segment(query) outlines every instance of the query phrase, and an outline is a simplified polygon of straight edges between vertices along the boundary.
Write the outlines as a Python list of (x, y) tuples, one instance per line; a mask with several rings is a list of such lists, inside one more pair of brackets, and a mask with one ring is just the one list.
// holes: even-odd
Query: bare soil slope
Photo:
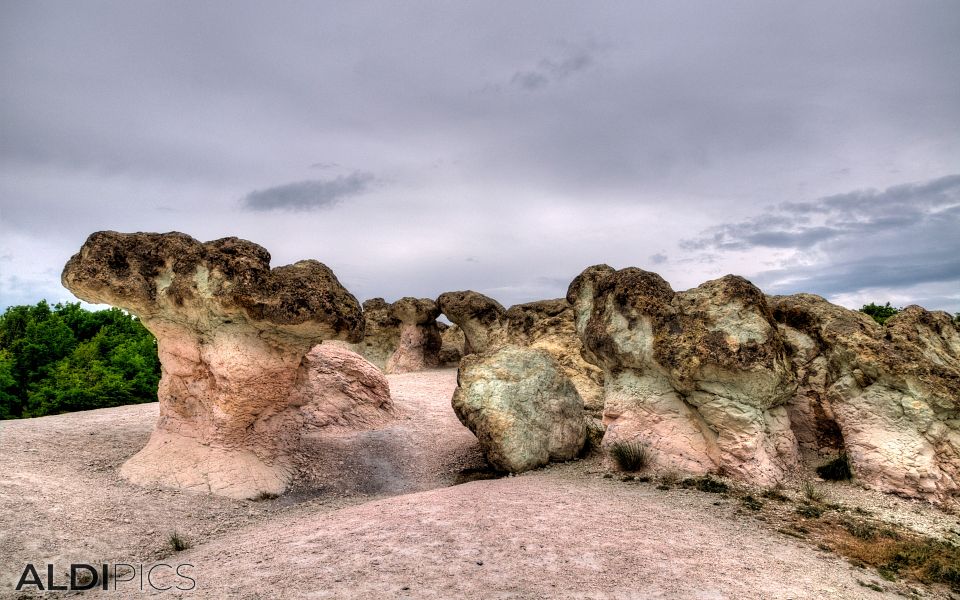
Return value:
[[(306, 472), (291, 493), (276, 499), (254, 502), (136, 487), (117, 477), (117, 467), (145, 443), (157, 413), (156, 404), (109, 409), (0, 424), (0, 596), (19, 597), (11, 591), (25, 563), (137, 562), (191, 563), (198, 588), (181, 596), (193, 598), (382, 598), (545, 598), (875, 598), (885, 596), (857, 582), (879, 582), (877, 576), (742, 514), (735, 500), (689, 490), (657, 490), (655, 485), (604, 479), (596, 459), (560, 465), (521, 476), (449, 486), (461, 479), (461, 471), (483, 467), (475, 437), (459, 424), (449, 404), (457, 373), (453, 369), (390, 376), (391, 389), (403, 416), (388, 427), (354, 436), (312, 438), (302, 466)], [(193, 543), (193, 548), (172, 555), (167, 542), (174, 529)], [(118, 597), (114, 591), (83, 595)], [(181, 595), (172, 589), (159, 595), (173, 598)]]

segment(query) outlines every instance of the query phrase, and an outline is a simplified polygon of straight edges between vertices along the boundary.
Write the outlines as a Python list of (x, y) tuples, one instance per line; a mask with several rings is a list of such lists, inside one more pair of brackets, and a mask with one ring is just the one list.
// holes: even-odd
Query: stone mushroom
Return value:
[(126, 462), (120, 472), (136, 484), (155, 483), (240, 498), (284, 492), (293, 474), (291, 457), (313, 402), (323, 401), (304, 393), (302, 383), (308, 380), (306, 354), (325, 338), (359, 342), (364, 329), (360, 306), (327, 266), (311, 259), (271, 269), (269, 252), (257, 244), (233, 237), (202, 243), (182, 233), (120, 233), (107, 231), (92, 234), (64, 268), (61, 282), (78, 297), (88, 302), (109, 304), (131, 311), (156, 336), (162, 372), (159, 388), (160, 418), (147, 446)]
[(400, 322), (400, 339), (397, 349), (387, 362), (386, 373), (403, 373), (435, 368), (439, 365), (439, 353), (442, 343), (440, 332), (436, 320), (440, 312), (434, 300), (405, 297), (390, 305), (390, 316)]

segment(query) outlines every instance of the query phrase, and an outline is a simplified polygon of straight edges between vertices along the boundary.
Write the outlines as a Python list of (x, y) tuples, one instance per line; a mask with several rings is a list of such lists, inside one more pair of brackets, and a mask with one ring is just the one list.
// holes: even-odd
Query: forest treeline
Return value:
[(42, 300), (34, 306), (10, 306), (0, 317), (0, 419), (40, 416), (82, 410), (156, 401), (160, 369), (155, 339), (136, 318), (119, 309), (88, 311), (75, 302), (51, 305)]

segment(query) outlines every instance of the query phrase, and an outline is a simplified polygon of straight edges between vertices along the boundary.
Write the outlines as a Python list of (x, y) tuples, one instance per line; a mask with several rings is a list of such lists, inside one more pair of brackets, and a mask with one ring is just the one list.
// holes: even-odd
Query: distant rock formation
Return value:
[(659, 275), (634, 268), (618, 270), (602, 265), (588, 268), (571, 283), (567, 297), (576, 312), (576, 326), (584, 344), (586, 357), (605, 371), (604, 446), (619, 440), (641, 441), (653, 448), (656, 463), (692, 472), (717, 471), (752, 483), (773, 484), (797, 466), (803, 448), (829, 457), (845, 451), (857, 480), (881, 490), (942, 502), (956, 497), (960, 488), (960, 328), (948, 315), (910, 307), (881, 326), (865, 315), (831, 304), (819, 297), (805, 294), (769, 298), (744, 278), (729, 275), (684, 292), (674, 292)]
[(798, 392), (790, 403), (790, 417), (802, 448), (821, 451), (845, 451), (856, 478), (882, 491), (942, 501), (960, 494), (960, 328), (946, 312), (929, 312), (918, 306), (908, 307), (881, 326), (862, 313), (836, 306), (815, 295), (799, 295), (769, 298), (775, 318), (780, 323), (799, 382)]
[[(148, 445), (125, 464), (120, 472), (141, 485), (154, 483), (240, 498), (284, 491), (292, 476), (291, 453), (295, 452), (304, 426), (361, 425), (390, 416), (389, 392), (381, 375), (361, 357), (328, 347), (307, 355), (324, 338), (359, 342), (363, 327), (360, 306), (327, 267), (313, 259), (271, 269), (269, 253), (259, 245), (233, 237), (202, 243), (184, 234), (98, 232), (91, 235), (62, 271), (62, 283), (82, 300), (122, 307), (138, 317), (156, 337), (163, 372), (159, 386), (160, 418)], [(342, 380), (333, 371), (354, 373)]]
[(365, 324), (363, 339), (358, 343), (330, 340), (327, 344), (347, 348), (361, 355), (385, 373), (403, 373), (458, 364), (462, 354), (463, 336), (458, 327), (446, 334), (448, 325), (435, 321), (439, 313), (433, 300), (405, 297), (394, 303), (388, 303), (382, 298), (369, 299), (362, 304)]
[(506, 345), (486, 353), (469, 355), (462, 360), (458, 376), (458, 385), (451, 402), (460, 421), (476, 435), (489, 463), (496, 469), (517, 473), (542, 466), (551, 461), (563, 461), (575, 458), (583, 447), (586, 439), (586, 429), (582, 402), (576, 390), (555, 359), (545, 350)]
[(399, 346), (401, 322), (390, 314), (390, 304), (385, 302), (383, 298), (373, 298), (363, 302), (362, 306), (365, 325), (364, 335), (361, 342), (353, 346), (354, 350), (362, 355), (381, 370), (385, 370), (387, 362)]
[(440, 312), (434, 300), (405, 297), (390, 305), (389, 312), (390, 316), (400, 322), (400, 337), (398, 347), (388, 360), (385, 371), (389, 373), (402, 373), (418, 371), (439, 367), (439, 357), (442, 341), (436, 319)]
[(462, 328), (466, 341), (464, 349), (465, 354), (486, 352), (508, 345), (543, 349), (550, 353), (559, 363), (565, 375), (571, 379), (583, 400), (587, 412), (598, 416), (603, 406), (602, 370), (584, 360), (582, 353), (583, 345), (575, 329), (573, 309), (565, 299), (547, 300), (516, 305), (507, 310), (494, 300), (474, 291), (444, 292), (436, 302), (445, 316)]

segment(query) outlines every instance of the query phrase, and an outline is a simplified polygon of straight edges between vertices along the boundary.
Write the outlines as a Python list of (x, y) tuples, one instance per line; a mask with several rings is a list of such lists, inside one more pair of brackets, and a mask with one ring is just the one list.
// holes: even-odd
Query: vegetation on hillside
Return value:
[(903, 308), (892, 307), (888, 301), (885, 305), (879, 305), (872, 302), (869, 304), (864, 305), (858, 310), (870, 316), (878, 323), (882, 325), (891, 317), (900, 312)]
[(40, 416), (74, 411), (155, 401), (160, 372), (155, 340), (137, 319), (118, 309), (91, 312), (74, 303), (50, 305), (43, 301), (34, 306), (12, 306), (0, 316), (0, 419)]

